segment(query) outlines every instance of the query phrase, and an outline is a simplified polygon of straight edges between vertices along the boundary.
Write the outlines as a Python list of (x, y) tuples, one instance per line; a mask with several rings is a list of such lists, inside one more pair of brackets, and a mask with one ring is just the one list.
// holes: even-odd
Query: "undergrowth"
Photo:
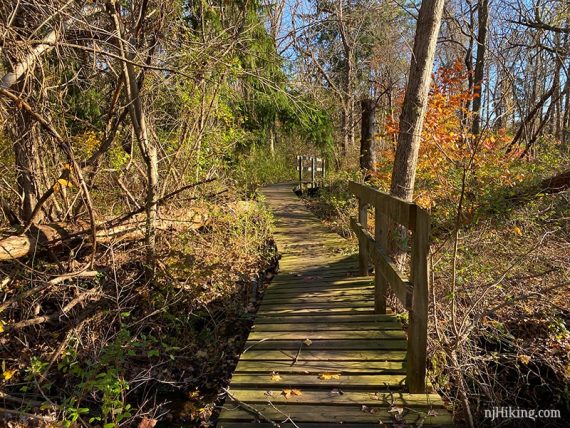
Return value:
[[(533, 159), (511, 162), (508, 173), (492, 165), (483, 165), (466, 187), (467, 203), (461, 217), (455, 278), (453, 278), (453, 230), (461, 185), (459, 176), (445, 178), (452, 182), (447, 191), (430, 202), (433, 230), (430, 262), (432, 269), (428, 350), (430, 378), (435, 387), (447, 397), (458, 422), (466, 422), (470, 412), (476, 427), (491, 424), (484, 417), (484, 410), (496, 406), (510, 406), (528, 409), (556, 409), (562, 411), (562, 419), (543, 421), (544, 426), (563, 426), (570, 417), (570, 332), (570, 304), (568, 297), (570, 270), (570, 191), (549, 194), (536, 189), (544, 178), (568, 167), (568, 157), (553, 144)], [(329, 176), (329, 185), (320, 191), (318, 198), (306, 198), (307, 205), (335, 231), (345, 236), (351, 236), (349, 217), (356, 215), (356, 203), (347, 188), (347, 180), (360, 178), (355, 174), (339, 172)], [(417, 185), (419, 195), (429, 191), (430, 182), (420, 176)], [(387, 185), (377, 176), (371, 184), (387, 190)], [(511, 198), (529, 191), (531, 196), (524, 198)], [(521, 179), (504, 182), (507, 174)], [(455, 293), (451, 285), (455, 279)]]
[[(189, 423), (195, 426), (207, 425), (222, 387), (226, 384), (236, 362), (251, 322), (251, 314), (264, 279), (264, 272), (271, 264), (275, 253), (270, 239), (271, 218), (264, 205), (254, 200), (241, 201), (228, 194), (216, 201), (199, 200), (185, 210), (161, 210), (163, 219), (177, 220), (176, 225), (159, 232), (159, 271), (154, 282), (144, 280), (144, 249), (140, 244), (126, 241), (101, 246), (93, 273), (58, 280), (58, 264), (38, 260), (33, 271), (20, 264), (1, 264), (2, 292), (6, 296), (1, 311), (2, 398), (15, 410), (5, 414), (13, 425), (98, 426), (106, 428), (164, 421), (174, 424)], [(188, 217), (188, 209), (206, 213), (204, 222), (197, 226)], [(81, 261), (81, 253), (74, 256)]]

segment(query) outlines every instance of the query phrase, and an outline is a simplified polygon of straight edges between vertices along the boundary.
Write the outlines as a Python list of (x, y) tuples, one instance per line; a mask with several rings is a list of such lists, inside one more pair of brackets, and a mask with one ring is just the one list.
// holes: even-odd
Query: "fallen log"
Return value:
[(518, 192), (507, 198), (508, 201), (513, 203), (522, 202), (529, 198), (531, 198), (540, 193), (547, 194), (552, 194), (564, 191), (570, 188), (570, 170), (567, 170), (545, 179), (531, 187)]
[[(57, 223), (52, 224), (38, 225), (33, 225), (26, 234), (10, 236), (0, 240), (0, 261), (4, 261), (11, 260), (33, 255), (46, 248), (56, 251), (63, 247), (75, 247), (78, 240), (83, 240), (82, 235), (90, 233), (90, 229), (81, 224)], [(96, 235), (98, 242), (103, 242), (111, 240), (112, 238), (130, 234), (139, 234), (143, 232), (139, 229), (138, 225), (116, 226), (118, 227), (108, 230), (98, 230)]]
[[(67, 223), (58, 223), (43, 225), (28, 224), (20, 234), (0, 239), (0, 261), (6, 261), (34, 255), (38, 249), (47, 248), (55, 251), (61, 244), (71, 244), (71, 247), (75, 247), (78, 238), (80, 243), (84, 240), (83, 235), (91, 233), (91, 239), (101, 243), (107, 243), (119, 237), (123, 239), (141, 239), (145, 236), (141, 226), (144, 222), (143, 218), (137, 221), (137, 215), (142, 213), (146, 209), (142, 207), (129, 213), (98, 225), (93, 224), (95, 230), (94, 234), (90, 225), (86, 223), (71, 224)], [(178, 217), (180, 221), (185, 223), (192, 229), (197, 229), (205, 226), (209, 219), (208, 213), (194, 209), (185, 211), (183, 215)], [(164, 196), (156, 201), (156, 205), (161, 205), (184, 191), (216, 180), (216, 178), (211, 178), (202, 181), (186, 185)], [(171, 229), (174, 222), (170, 221), (171, 225), (157, 224), (157, 229), (166, 228)], [(45, 200), (50, 197), (53, 192), (49, 192), (45, 195)], [(210, 196), (215, 196), (225, 192), (225, 190)], [(131, 223), (125, 225), (126, 220)], [(63, 179), (67, 180), (67, 174)]]
[[(56, 252), (60, 252), (77, 248), (85, 241), (91, 240), (89, 223), (82, 223), (58, 223), (32, 226), (26, 234), (9, 236), (0, 240), (0, 262), (13, 260), (28, 256), (32, 257), (39, 252), (47, 249)], [(98, 243), (107, 244), (111, 242), (118, 242), (127, 240), (132, 241), (144, 239), (145, 235), (145, 219), (134, 217), (126, 224), (103, 228), (105, 224), (97, 226), (96, 238)], [(183, 215), (172, 216), (177, 220), (162, 220), (157, 223), (157, 229), (161, 230), (198, 229), (208, 225), (210, 219), (208, 213), (204, 210), (194, 209), (185, 211)]]

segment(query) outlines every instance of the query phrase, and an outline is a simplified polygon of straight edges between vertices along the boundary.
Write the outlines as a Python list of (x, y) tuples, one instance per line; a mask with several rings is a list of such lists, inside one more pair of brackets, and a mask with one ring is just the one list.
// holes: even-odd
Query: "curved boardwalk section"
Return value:
[(280, 272), (268, 287), (243, 353), (231, 381), (230, 392), (219, 419), (218, 426), (224, 428), (277, 426), (310, 428), (323, 427), (376, 427), (382, 425), (407, 426), (452, 426), (452, 419), (437, 394), (410, 394), (406, 392), (406, 336), (395, 315), (378, 315), (374, 313), (374, 292), (371, 278), (357, 276), (357, 258), (347, 250), (347, 241), (326, 229), (317, 218), (308, 211), (293, 192), (291, 183), (267, 187), (264, 192), (275, 217), (276, 225), (275, 239), (281, 255)]

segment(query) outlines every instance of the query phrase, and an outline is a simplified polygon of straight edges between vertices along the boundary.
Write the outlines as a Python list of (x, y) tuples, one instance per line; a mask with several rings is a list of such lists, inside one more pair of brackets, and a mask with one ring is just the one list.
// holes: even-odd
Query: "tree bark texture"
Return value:
[(487, 37), (487, 31), (489, 8), (489, 0), (478, 0), (478, 27), (477, 46), (476, 61), (474, 75), (474, 92), (473, 107), (472, 111), (474, 116), (473, 118), (472, 131), (473, 135), (478, 135), (481, 130), (481, 116), (482, 94), (482, 89), (484, 77), (485, 65), (485, 60)]
[(392, 195), (411, 202), (413, 195), (416, 171), (422, 129), (426, 111), (436, 45), (440, 27), (445, 0), (423, 0), (419, 14), (409, 75), (400, 121), (400, 128), (390, 190)]
[(365, 175), (365, 180), (370, 177), (370, 172), (375, 171), (376, 167), (376, 156), (374, 144), (374, 136), (376, 124), (375, 121), (375, 116), (376, 104), (374, 99), (365, 99), (361, 101), (362, 116), (361, 123), (361, 134), (360, 157), (360, 167)]

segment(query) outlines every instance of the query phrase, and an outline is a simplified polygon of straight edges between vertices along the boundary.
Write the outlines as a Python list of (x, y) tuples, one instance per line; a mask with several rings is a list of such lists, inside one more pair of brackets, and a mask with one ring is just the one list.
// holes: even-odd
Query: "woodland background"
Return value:
[[(217, 0), (94, 0), (15, 0), (0, 2), (0, 331), (2, 416), (14, 426), (32, 424), (106, 427), (185, 422), (204, 427), (214, 422), (228, 378), (236, 362), (265, 282), (274, 275), (276, 252), (271, 240), (272, 219), (257, 191), (263, 184), (295, 179), (295, 155), (326, 156), (330, 172), (325, 189), (305, 202), (332, 228), (351, 240), (347, 218), (356, 209), (347, 189), (348, 179), (365, 180), (383, 190), (390, 190), (420, 2), (403, 0)], [(495, 406), (560, 409), (570, 419), (569, 305), (570, 251), (570, 3), (566, 0), (448, 0), (445, 4), (417, 163), (415, 188), (408, 198), (429, 209), (434, 219), (429, 354), (430, 380), (448, 401), (459, 423), (480, 427), (483, 409)], [(363, 111), (374, 119), (363, 127)]]

